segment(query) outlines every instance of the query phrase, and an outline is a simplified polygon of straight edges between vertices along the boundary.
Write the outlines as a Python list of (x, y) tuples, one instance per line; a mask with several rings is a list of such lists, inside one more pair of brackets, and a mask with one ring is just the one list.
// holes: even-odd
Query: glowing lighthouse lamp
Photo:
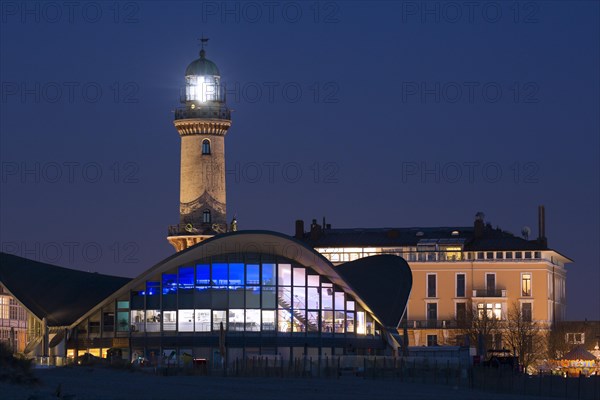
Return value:
[[(223, 101), (220, 80), (220, 74), (216, 64), (206, 58), (206, 53), (203, 46), (209, 39), (201, 38), (202, 46), (200, 53), (200, 58), (191, 63), (186, 70), (185, 102), (203, 103), (212, 102), (219, 102)], [(193, 103), (191, 108), (195, 108)]]

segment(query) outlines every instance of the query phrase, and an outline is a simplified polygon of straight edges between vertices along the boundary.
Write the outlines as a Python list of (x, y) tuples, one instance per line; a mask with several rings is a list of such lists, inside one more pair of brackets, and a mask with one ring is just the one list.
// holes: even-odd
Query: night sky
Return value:
[(240, 229), (267, 229), (292, 234), (295, 219), (325, 218), (335, 227), (471, 226), (478, 210), (494, 225), (520, 236), (523, 226), (531, 227), (531, 238), (537, 237), (537, 205), (545, 204), (548, 245), (576, 261), (568, 267), (568, 319), (600, 319), (600, 210), (599, 165), (600, 61), (599, 3), (595, 1), (485, 2), (320, 2), (174, 2), (32, 2), (1, 2), (1, 238), (2, 250), (71, 268), (133, 277), (174, 252), (166, 240), (167, 226), (178, 223), (180, 139), (172, 122), (187, 64), (198, 57), (200, 36), (208, 36), (207, 57), (219, 66), (234, 119), (226, 140), (228, 219), (236, 213)]

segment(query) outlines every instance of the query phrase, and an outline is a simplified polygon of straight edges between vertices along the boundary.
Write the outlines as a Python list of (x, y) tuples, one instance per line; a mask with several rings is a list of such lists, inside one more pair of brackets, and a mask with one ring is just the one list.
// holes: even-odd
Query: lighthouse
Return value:
[(208, 39), (202, 37), (199, 58), (189, 64), (185, 72), (185, 88), (181, 90), (180, 101), (182, 106), (175, 110), (174, 124), (181, 140), (180, 179), (180, 215), (178, 224), (170, 226), (167, 239), (178, 252), (210, 237), (227, 231), (225, 167), (225, 136), (231, 125), (231, 111), (227, 106), (219, 69), (215, 63), (206, 58), (205, 47)]

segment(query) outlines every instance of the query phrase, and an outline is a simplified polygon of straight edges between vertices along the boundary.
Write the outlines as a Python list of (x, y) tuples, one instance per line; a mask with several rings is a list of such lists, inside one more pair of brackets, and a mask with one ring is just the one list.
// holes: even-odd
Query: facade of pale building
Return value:
[(18, 302), (6, 289), (1, 283), (0, 285), (0, 341), (16, 352), (22, 352), (27, 342), (27, 315), (26, 311)]
[[(403, 257), (409, 263), (413, 276), (413, 285), (405, 316), (399, 329), (407, 328), (410, 345), (420, 346), (464, 344), (464, 323), (470, 318), (490, 318), (505, 321), (511, 308), (516, 306), (524, 318), (539, 322), (542, 327), (550, 328), (555, 322), (564, 320), (566, 309), (566, 264), (572, 261), (553, 249), (548, 248), (544, 233), (543, 208), (540, 208), (540, 238), (533, 240), (517, 237), (485, 224), (479, 215), (472, 227), (356, 229), (332, 229), (328, 226), (322, 227), (314, 221), (309, 232), (305, 234), (302, 221), (297, 222), (296, 237), (307, 242), (334, 264), (379, 254), (393, 254)], [(501, 333), (497, 333), (490, 346), (503, 348)]]

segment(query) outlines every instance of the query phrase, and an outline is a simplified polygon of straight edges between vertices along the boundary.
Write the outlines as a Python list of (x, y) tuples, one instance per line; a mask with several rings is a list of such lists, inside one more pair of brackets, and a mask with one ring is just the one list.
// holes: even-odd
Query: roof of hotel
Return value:
[(47, 318), (47, 326), (68, 326), (91, 308), (131, 280), (130, 278), (111, 276), (75, 270), (35, 261), (5, 253), (0, 253), (0, 283), (25, 307), (39, 319)]
[(390, 247), (445, 244), (464, 244), (465, 251), (491, 250), (544, 250), (548, 248), (537, 239), (529, 240), (515, 236), (511, 233), (487, 226), (480, 237), (475, 237), (474, 227), (421, 227), (399, 228), (366, 228), (344, 229), (324, 229), (319, 234), (313, 235), (309, 232), (305, 233), (301, 240), (314, 247)]

